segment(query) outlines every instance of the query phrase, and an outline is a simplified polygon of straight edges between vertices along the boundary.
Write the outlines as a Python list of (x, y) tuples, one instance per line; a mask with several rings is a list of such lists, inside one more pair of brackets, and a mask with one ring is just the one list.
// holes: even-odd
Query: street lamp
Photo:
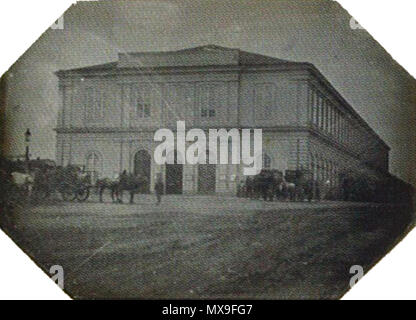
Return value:
[(26, 161), (29, 161), (30, 154), (29, 153), (29, 149), (31, 137), (31, 133), (29, 129), (27, 129), (24, 135), (25, 135), (25, 145), (26, 149), (25, 156)]

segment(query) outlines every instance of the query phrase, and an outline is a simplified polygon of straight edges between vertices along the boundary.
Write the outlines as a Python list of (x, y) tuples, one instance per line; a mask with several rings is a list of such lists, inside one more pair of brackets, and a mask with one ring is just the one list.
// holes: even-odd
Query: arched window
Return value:
[(95, 183), (98, 179), (101, 173), (101, 158), (98, 153), (94, 152), (90, 152), (86, 157), (86, 170), (91, 176), (92, 183)]
[(263, 168), (266, 169), (270, 169), (271, 167), (271, 157), (269, 155), (265, 154), (263, 154)]
[(150, 188), (151, 172), (151, 157), (147, 151), (145, 150), (140, 150), (135, 153), (134, 157), (133, 172), (135, 176), (140, 176), (145, 181), (141, 189), (141, 192), (145, 193), (149, 192)]

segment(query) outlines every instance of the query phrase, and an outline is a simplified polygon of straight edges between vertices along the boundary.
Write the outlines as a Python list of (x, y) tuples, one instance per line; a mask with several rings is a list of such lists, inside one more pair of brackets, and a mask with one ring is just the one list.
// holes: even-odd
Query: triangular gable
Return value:
[(119, 55), (118, 68), (145, 67), (164, 67), (187, 66), (232, 65), (239, 65), (239, 49), (231, 49), (214, 46), (203, 46), (194, 48), (175, 51), (157, 52), (120, 53)]

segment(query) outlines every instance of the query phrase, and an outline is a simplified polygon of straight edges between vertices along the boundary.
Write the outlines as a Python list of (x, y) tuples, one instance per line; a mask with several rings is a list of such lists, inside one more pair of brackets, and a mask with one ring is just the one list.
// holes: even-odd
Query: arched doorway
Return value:
[(214, 164), (209, 164), (210, 155), (208, 151), (206, 153), (206, 163), (204, 164), (199, 164), (198, 167), (198, 193), (201, 194), (211, 194), (215, 193), (216, 189), (216, 170), (217, 166)]
[(183, 165), (181, 164), (177, 164), (178, 154), (176, 150), (174, 152), (174, 162), (171, 164), (166, 164), (166, 194), (182, 194), (183, 188)]
[(134, 174), (135, 176), (139, 175), (145, 178), (147, 182), (143, 187), (142, 192), (147, 194), (150, 190), (151, 168), (151, 157), (148, 152), (144, 150), (140, 150), (135, 154), (134, 159)]
[(198, 193), (203, 194), (211, 194), (215, 193), (216, 189), (216, 165), (214, 164), (199, 164), (198, 167)]

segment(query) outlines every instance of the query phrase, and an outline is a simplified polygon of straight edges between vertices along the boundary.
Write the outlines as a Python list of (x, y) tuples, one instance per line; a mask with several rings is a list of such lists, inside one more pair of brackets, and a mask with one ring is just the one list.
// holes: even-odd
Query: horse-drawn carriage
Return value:
[(103, 202), (103, 194), (106, 189), (110, 190), (111, 194), (112, 201), (114, 202), (123, 203), (123, 191), (127, 191), (130, 195), (130, 204), (134, 203), (134, 195), (138, 193), (144, 194), (145, 193), (149, 193), (149, 181), (143, 176), (139, 174), (135, 175), (131, 173), (124, 171), (121, 175), (112, 179), (110, 178), (104, 178), (97, 180), (96, 186), (98, 191), (99, 195), (100, 202)]
[(33, 198), (40, 200), (49, 198), (53, 193), (58, 192), (64, 201), (72, 201), (77, 200), (81, 202), (87, 200), (90, 194), (90, 189), (92, 186), (90, 173), (84, 172), (80, 166), (70, 165), (66, 167), (61, 167), (45, 168), (34, 171)]
[(252, 176), (248, 176), (244, 182), (239, 185), (238, 195), (241, 197), (247, 197), (253, 199), (257, 199), (261, 198), (266, 201), (273, 201), (273, 199), (295, 201), (303, 201), (306, 199), (310, 201), (313, 199), (319, 199), (319, 185), (313, 178), (310, 172), (306, 170), (286, 170), (285, 174), (278, 170), (272, 169), (263, 169), (258, 175)]

